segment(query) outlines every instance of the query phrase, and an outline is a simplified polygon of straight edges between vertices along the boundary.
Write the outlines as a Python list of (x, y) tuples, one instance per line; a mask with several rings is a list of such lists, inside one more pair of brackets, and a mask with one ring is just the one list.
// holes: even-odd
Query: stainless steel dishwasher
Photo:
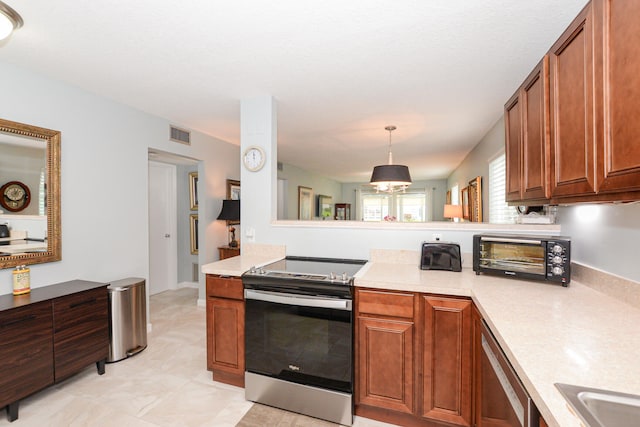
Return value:
[(481, 359), (479, 389), (479, 406), (480, 413), (478, 419), (477, 427), (539, 427), (539, 412), (486, 324), (483, 319), (481, 331)]

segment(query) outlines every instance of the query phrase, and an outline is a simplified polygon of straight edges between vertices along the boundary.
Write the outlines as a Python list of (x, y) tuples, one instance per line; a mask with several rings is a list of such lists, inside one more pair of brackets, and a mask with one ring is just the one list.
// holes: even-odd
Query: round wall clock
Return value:
[(244, 152), (242, 158), (243, 163), (246, 169), (254, 172), (259, 170), (265, 165), (266, 155), (264, 149), (260, 147), (256, 146), (249, 146)]
[(31, 198), (29, 188), (23, 183), (16, 181), (10, 181), (2, 186), (0, 189), (0, 205), (11, 212), (18, 212), (24, 210), (29, 205)]

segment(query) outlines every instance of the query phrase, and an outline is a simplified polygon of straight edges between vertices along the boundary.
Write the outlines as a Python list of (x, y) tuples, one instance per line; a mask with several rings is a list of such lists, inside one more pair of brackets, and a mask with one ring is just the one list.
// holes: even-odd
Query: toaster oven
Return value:
[(557, 236), (529, 236), (474, 234), (473, 243), (473, 268), (476, 274), (485, 273), (525, 279), (555, 282), (567, 286), (570, 281), (571, 265), (571, 247), (569, 238)]

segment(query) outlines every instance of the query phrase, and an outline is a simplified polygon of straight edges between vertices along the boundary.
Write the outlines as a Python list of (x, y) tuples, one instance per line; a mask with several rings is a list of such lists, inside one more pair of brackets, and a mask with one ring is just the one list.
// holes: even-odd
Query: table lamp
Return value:
[[(240, 221), (240, 200), (223, 200), (222, 210), (221, 211), (216, 220), (236, 221)], [(227, 225), (229, 228), (230, 240), (228, 246), (231, 247), (237, 247), (238, 243), (235, 238), (235, 228), (231, 224), (227, 223)]]
[(446, 204), (444, 206), (444, 218), (449, 218), (453, 221), (454, 218), (462, 218), (463, 214), (462, 205), (458, 205)]

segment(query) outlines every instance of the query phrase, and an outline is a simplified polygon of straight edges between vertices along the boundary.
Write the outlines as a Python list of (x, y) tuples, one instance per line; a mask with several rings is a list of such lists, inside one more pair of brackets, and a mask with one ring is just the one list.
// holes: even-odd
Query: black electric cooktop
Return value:
[(243, 282), (246, 288), (258, 288), (274, 290), (279, 289), (283, 290), (317, 294), (325, 292), (332, 294), (334, 289), (349, 287), (353, 284), (353, 277), (367, 261), (362, 260), (289, 256), (281, 260), (259, 267), (253, 267), (242, 275)]

